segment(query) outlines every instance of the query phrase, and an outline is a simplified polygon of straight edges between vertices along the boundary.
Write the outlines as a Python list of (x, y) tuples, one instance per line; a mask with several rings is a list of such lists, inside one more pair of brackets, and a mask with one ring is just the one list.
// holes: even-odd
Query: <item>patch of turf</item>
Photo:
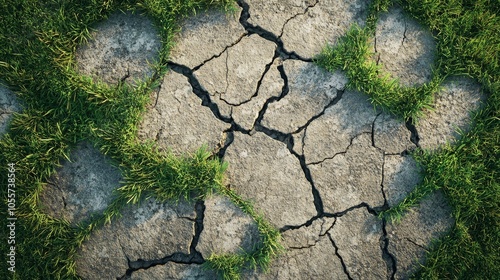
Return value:
[[(13, 90), (24, 105), (22, 112), (14, 115), (9, 132), (0, 141), (1, 183), (7, 185), (7, 167), (9, 163), (15, 163), (16, 203), (16, 273), (1, 269), (0, 279), (78, 279), (74, 261), (78, 247), (96, 229), (120, 216), (120, 211), (130, 203), (136, 203), (147, 197), (155, 197), (161, 201), (175, 201), (181, 198), (202, 199), (214, 192), (229, 196), (232, 201), (255, 219), (263, 240), (253, 251), (245, 254), (245, 266), (266, 268), (279, 249), (279, 232), (254, 211), (251, 205), (223, 187), (223, 175), (226, 165), (202, 148), (195, 154), (177, 157), (157, 150), (152, 143), (140, 143), (137, 139), (137, 126), (149, 100), (149, 95), (167, 71), (166, 63), (175, 33), (179, 31), (178, 20), (208, 8), (218, 8), (230, 12), (234, 10), (234, 0), (191, 0), (101, 1), (91, 0), (83, 1), (21, 1), (1, 0), (0, 5), (1, 14), (0, 23), (0, 80)], [(123, 84), (109, 86), (77, 73), (74, 54), (77, 46), (89, 40), (91, 26), (118, 10), (130, 10), (148, 15), (156, 24), (162, 39), (162, 49), (153, 66), (156, 72), (152, 77), (133, 86)], [(71, 149), (81, 140), (89, 140), (104, 154), (108, 155), (124, 176), (124, 183), (116, 191), (117, 197), (102, 214), (95, 215), (75, 228), (66, 221), (52, 218), (40, 211), (39, 196), (48, 178), (54, 174), (62, 159), (69, 159)], [(7, 217), (7, 189), (2, 187), (0, 206), (1, 217)], [(0, 242), (0, 249), (4, 257), (9, 250), (7, 242)], [(0, 235), (7, 236), (6, 219), (2, 219)], [(217, 270), (218, 266), (206, 265)], [(213, 255), (212, 259), (222, 258)], [(228, 256), (235, 259), (241, 256)]]
[(448, 145), (435, 152), (417, 150), (413, 154), (414, 158), (425, 167), (424, 181), (419, 185), (399, 204), (382, 213), (380, 217), (397, 222), (410, 207), (416, 206), (424, 197), (438, 189), (443, 191), (453, 210), (455, 225), (449, 234), (434, 243), (425, 263), (413, 277), (417, 279), (494, 279), (500, 275), (500, 211), (500, 118), (500, 26), (500, 3), (496, 1), (449, 1), (435, 0), (415, 1), (411, 0), (393, 1), (431, 30), (437, 41), (437, 55), (432, 82), (419, 87), (407, 88), (400, 86), (396, 80), (378, 74), (380, 69), (370, 60), (369, 43), (374, 34), (378, 14), (388, 9), (393, 3), (381, 0), (372, 2), (371, 10), (365, 29), (354, 25), (336, 46), (327, 46), (315, 60), (318, 64), (331, 71), (343, 68), (350, 80), (349, 86), (368, 94), (374, 104), (406, 120), (415, 120), (422, 115), (424, 109), (431, 107), (433, 97), (444, 78), (454, 75), (466, 75), (479, 81), (489, 96), (487, 105), (473, 116), (473, 128), (467, 133), (462, 133), (460, 141), (455, 145)]

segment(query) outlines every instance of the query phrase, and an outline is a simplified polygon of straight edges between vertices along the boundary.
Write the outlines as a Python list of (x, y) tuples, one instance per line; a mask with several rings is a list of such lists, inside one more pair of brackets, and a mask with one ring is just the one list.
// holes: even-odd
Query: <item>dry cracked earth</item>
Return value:
[[(244, 271), (242, 279), (407, 279), (424, 259), (432, 239), (441, 237), (453, 223), (450, 209), (441, 193), (435, 193), (409, 212), (399, 224), (389, 224), (377, 218), (377, 213), (400, 202), (422, 179), (417, 164), (407, 153), (415, 148), (434, 149), (457, 138), (456, 128), (467, 129), (470, 111), (480, 106), (482, 88), (471, 80), (461, 77), (446, 80), (435, 100), (435, 111), (428, 111), (416, 127), (372, 107), (366, 95), (346, 88), (347, 78), (341, 71), (329, 73), (312, 63), (312, 57), (320, 52), (326, 43), (335, 44), (354, 22), (363, 26), (367, 15), (368, 1), (276, 1), (247, 0), (238, 2), (239, 8), (235, 16), (211, 11), (189, 18), (183, 23), (168, 65), (170, 69), (153, 95), (139, 132), (140, 140), (154, 139), (159, 147), (176, 153), (193, 152), (206, 143), (214, 153), (229, 163), (228, 186), (249, 201), (281, 232), (286, 252), (273, 261), (269, 272)], [(255, 223), (225, 197), (215, 195), (203, 201), (161, 204), (152, 199), (126, 209), (122, 218), (93, 232), (78, 252), (77, 271), (83, 279), (212, 279), (217, 275), (200, 267), (212, 253), (237, 253), (250, 248), (260, 240)], [(113, 85), (123, 81), (131, 83), (152, 74), (148, 62), (154, 61), (161, 44), (152, 22), (140, 14), (118, 13), (95, 26), (94, 39), (77, 51), (77, 59), (80, 72)], [(76, 223), (85, 219), (92, 213), (104, 210), (113, 198), (112, 191), (120, 186), (121, 173), (89, 143), (81, 143), (71, 154), (72, 162), (66, 162), (48, 183), (41, 199), (48, 214)], [(373, 42), (374, 60), (383, 64), (383, 69), (409, 87), (430, 81), (435, 44), (433, 36), (396, 6), (380, 17)], [(0, 88), (2, 132), (10, 114), (19, 108), (12, 93), (7, 88)]]

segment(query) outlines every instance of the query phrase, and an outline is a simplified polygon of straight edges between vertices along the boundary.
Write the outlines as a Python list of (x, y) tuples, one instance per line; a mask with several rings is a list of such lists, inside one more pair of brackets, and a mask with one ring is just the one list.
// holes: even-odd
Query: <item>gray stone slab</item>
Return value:
[(317, 4), (311, 8), (304, 14), (296, 16), (287, 23), (284, 28), (282, 38), (285, 48), (290, 51), (294, 51), (304, 57), (312, 57), (320, 53), (323, 48), (328, 44), (336, 44), (339, 38), (347, 32), (352, 24), (356, 23), (361, 26), (364, 26), (368, 11), (369, 1), (365, 0), (346, 1), (324, 0), (319, 0)]
[(409, 213), (405, 215), (399, 224), (389, 224), (387, 228), (389, 243), (388, 251), (394, 255), (397, 261), (397, 271), (394, 279), (409, 279), (412, 273), (419, 268), (419, 264), (424, 263), (426, 252), (430, 247), (432, 240), (439, 238), (445, 234), (453, 225), (454, 221), (451, 215), (451, 209), (441, 192), (436, 192), (423, 200), (417, 208), (410, 209)]
[(272, 139), (261, 133), (257, 133), (252, 136), (235, 133), (233, 142), (226, 151), (224, 160), (229, 163), (228, 172), (231, 187), (245, 199), (252, 201), (257, 211), (262, 213), (275, 227), (282, 227), (286, 225), (298, 225), (304, 223), (316, 214), (310, 183), (306, 179), (298, 159), (290, 153), (285, 144)]
[(161, 280), (165, 279), (174, 280), (195, 280), (199, 279), (208, 280), (218, 280), (216, 272), (206, 270), (201, 267), (201, 265), (191, 264), (192, 265), (184, 264), (179, 264), (170, 262), (164, 265), (159, 265), (149, 268), (145, 270), (139, 270), (132, 273), (130, 280)]
[(110, 160), (103, 155), (88, 142), (82, 142), (74, 149), (70, 155), (71, 162), (65, 160), (62, 165), (48, 181), (40, 195), (41, 209), (49, 215), (55, 218), (64, 219), (74, 225), (89, 218), (93, 214), (99, 214), (105, 210), (114, 197), (112, 192), (120, 186), (120, 181), (123, 180), (119, 169), (110, 164)]
[(365, 208), (360, 208), (349, 212), (343, 216), (337, 218), (336, 223), (330, 232), (332, 238), (338, 248), (338, 253), (342, 258), (346, 266), (346, 269), (352, 279), (390, 279), (387, 270), (387, 266), (384, 260), (380, 241), (383, 233), (381, 220), (371, 214)]
[(427, 111), (425, 115), (416, 126), (420, 139), (419, 145), (425, 149), (435, 149), (446, 143), (454, 143), (459, 136), (457, 130), (467, 131), (470, 126), (470, 113), (480, 108), (481, 104), (485, 97), (479, 84), (469, 78), (461, 77), (454, 77), (446, 81), (442, 85), (442, 89), (436, 97), (433, 111)]
[(352, 144), (345, 153), (339, 154), (332, 158), (317, 164), (310, 164), (309, 167), (313, 181), (322, 198), (325, 211), (332, 213), (342, 211), (359, 204), (363, 202), (367, 203), (372, 207), (381, 206), (384, 204), (384, 200), (381, 188), (382, 178), (383, 156), (383, 152), (371, 145), (371, 134), (360, 134), (360, 135), (353, 140)]
[(394, 116), (387, 113), (381, 113), (375, 120), (373, 129), (374, 145), (378, 148), (389, 154), (396, 154), (415, 149), (416, 145), (411, 142), (411, 132), (407, 129), (403, 120), (399, 119)]
[(346, 76), (339, 72), (330, 73), (311, 63), (294, 60), (285, 60), (283, 66), (288, 78), (289, 93), (279, 101), (270, 103), (262, 121), (262, 125), (274, 129), (287, 133), (295, 132), (300, 127), (305, 125), (313, 117), (321, 113), (324, 109), (337, 95), (339, 90), (343, 90), (347, 82)]
[(204, 228), (202, 232), (196, 249), (206, 258), (210, 257), (213, 254), (236, 254), (251, 251), (260, 240), (259, 232), (255, 221), (232, 203), (228, 198), (219, 196), (214, 196), (205, 200)]
[(257, 25), (271, 32), (277, 36), (281, 35), (284, 26), (289, 20), (298, 15), (306, 12), (307, 7), (316, 4), (317, 0), (267, 0), (269, 1), (261, 0), (247, 0), (249, 7), (250, 19), (249, 17), (248, 22), (254, 25)]
[(123, 218), (114, 221), (100, 229), (93, 232), (88, 240), (84, 242), (77, 253), (76, 268), (78, 275), (85, 279), (114, 279), (125, 274), (128, 267), (128, 261), (147, 260), (159, 259), (177, 252), (189, 253), (189, 249), (194, 233), (194, 205), (182, 201), (177, 205), (169, 203), (160, 203), (153, 199), (149, 199), (140, 205), (130, 205), (122, 212)]
[(165, 75), (159, 93), (152, 93), (152, 100), (147, 110), (139, 127), (138, 136), (143, 141), (147, 139), (154, 140), (162, 149), (171, 151), (176, 154), (187, 153), (193, 153), (203, 145), (207, 145), (210, 150), (215, 150), (223, 139), (223, 131), (231, 126), (217, 119), (209, 108), (201, 105), (201, 99), (194, 94), (187, 78), (180, 74), (170, 71)]
[(328, 108), (322, 116), (310, 123), (306, 130), (304, 140), (304, 154), (307, 163), (322, 161), (327, 158), (331, 158), (340, 153), (345, 152), (348, 146), (350, 145), (353, 138), (362, 133), (371, 133), (373, 123), (378, 114), (369, 101), (367, 96), (356, 91), (346, 91), (338, 103)]
[(101, 80), (109, 84), (114, 85), (125, 79), (127, 83), (134, 84), (134, 80), (143, 79), (152, 75), (153, 71), (149, 65), (158, 59), (158, 54), (161, 47), (161, 41), (158, 33), (152, 22), (146, 17), (139, 14), (125, 13), (118, 12), (110, 16), (107, 20), (103, 21), (95, 26), (95, 30), (92, 34), (92, 38), (88, 43), (78, 47), (76, 53), (76, 60), (80, 73), (91, 76), (94, 80)]
[[(227, 105), (238, 105), (249, 101), (254, 96), (257, 91), (258, 83), (264, 73), (267, 64), (270, 64), (273, 60), (276, 45), (269, 41), (263, 39), (259, 36), (255, 34), (247, 37), (243, 37), (239, 43), (229, 48), (219, 57), (213, 59), (203, 65), (200, 69), (195, 72), (196, 77), (208, 92), (212, 95), (215, 102), (222, 107), (227, 107)], [(222, 112), (229, 116), (229, 113), (227, 109)]]
[(246, 32), (238, 20), (241, 10), (239, 7), (234, 15), (226, 14), (221, 11), (215, 10), (199, 13), (198, 15), (186, 18), (181, 24), (181, 32), (174, 38), (175, 44), (170, 53), (170, 59), (175, 62), (193, 68), (202, 64), (211, 58), (220, 55), (227, 47), (236, 43)]
[(436, 43), (430, 31), (419, 25), (417, 21), (404, 14), (402, 8), (396, 6), (392, 8), (387, 12), (381, 14), (377, 23), (375, 39), (373, 46), (375, 54), (374, 58), (378, 63), (382, 64), (382, 69), (389, 73), (394, 78), (399, 79), (400, 83), (407, 86), (418, 85), (428, 82), (432, 79), (432, 68), (435, 56), (436, 48)]
[(6, 133), (7, 128), (14, 112), (20, 112), (20, 105), (14, 93), (0, 83), (0, 136)]

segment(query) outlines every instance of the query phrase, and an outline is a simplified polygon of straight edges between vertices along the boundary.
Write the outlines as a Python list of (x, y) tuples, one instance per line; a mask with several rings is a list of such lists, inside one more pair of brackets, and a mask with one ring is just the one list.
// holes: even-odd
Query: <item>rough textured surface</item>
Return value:
[(380, 241), (382, 234), (382, 222), (375, 216), (369, 213), (363, 207), (352, 211), (341, 217), (337, 218), (337, 222), (331, 231), (331, 236), (333, 240), (338, 248), (338, 254), (341, 256), (345, 263), (347, 271), (352, 279), (364, 279), (368, 277), (371, 279), (388, 279), (387, 269), (386, 264), (382, 256), (381, 244)]
[(340, 153), (345, 152), (351, 143), (353, 138), (362, 133), (371, 133), (373, 122), (378, 115), (368, 100), (367, 96), (355, 91), (346, 91), (339, 102), (325, 110), (325, 114), (312, 122), (306, 129), (304, 140), (304, 155), (308, 163), (321, 161), (327, 158), (331, 158)]
[(153, 100), (149, 106), (149, 110), (145, 115), (139, 129), (139, 138), (143, 140), (148, 139), (155, 140), (161, 148), (172, 151), (177, 154), (194, 152), (205, 143), (211, 151), (216, 148), (223, 138), (223, 131), (231, 126), (217, 119), (216, 119), (210, 109), (201, 105), (201, 100), (193, 93), (192, 88), (187, 79), (180, 74), (170, 71), (164, 78), (160, 89), (158, 93), (152, 95)]
[(128, 268), (128, 260), (135, 261), (140, 259), (147, 260), (159, 259), (177, 252), (187, 253), (194, 233), (194, 223), (191, 219), (195, 219), (194, 206), (183, 202), (176, 205), (168, 203), (160, 203), (151, 198), (140, 205), (128, 205), (122, 214), (123, 218), (115, 221), (92, 233), (89, 240), (85, 241), (79, 250), (77, 260), (77, 273), (85, 279), (114, 279), (123, 275)]
[(289, 133), (296, 131), (300, 127), (306, 125), (308, 120), (322, 112), (327, 105), (337, 96), (338, 92), (344, 88), (347, 82), (346, 76), (339, 72), (332, 74), (311, 63), (294, 60), (288, 60), (283, 63), (285, 73), (288, 78), (289, 91), (287, 95), (277, 102), (270, 103), (262, 121), (264, 126), (284, 132)]
[(170, 54), (170, 59), (177, 63), (185, 65), (191, 68), (198, 66), (215, 56), (219, 56), (226, 48), (236, 43), (246, 32), (243, 27), (239, 24), (238, 19), (241, 10), (239, 8), (234, 15), (227, 15), (220, 11), (213, 10), (198, 14), (197, 16), (186, 19), (181, 25), (182, 30), (180, 34), (176, 35), (175, 41), (176, 43)]
[(48, 214), (56, 218), (65, 219), (71, 223), (75, 224), (89, 218), (93, 214), (99, 214), (106, 208), (113, 198), (113, 191), (119, 187), (122, 179), (120, 171), (115, 167), (110, 164), (110, 161), (88, 142), (81, 142), (70, 155), (71, 162), (65, 160), (62, 164), (62, 167), (58, 169), (56, 174), (50, 178), (40, 196), (41, 207)]
[(384, 190), (388, 204), (391, 207), (402, 201), (414, 188), (418, 184), (422, 181), (421, 169), (412, 157), (407, 155), (404, 156), (400, 155), (386, 155), (384, 163), (384, 183), (383, 181)]
[(287, 225), (298, 225), (304, 223), (316, 214), (310, 184), (306, 179), (297, 159), (288, 150), (284, 144), (270, 138), (261, 133), (257, 133), (252, 136), (237, 133), (235, 139), (226, 152), (225, 160), (230, 162), (228, 170), (231, 186), (235, 191), (246, 199), (252, 200), (257, 210), (262, 212), (273, 225), (280, 227)]
[(213, 254), (230, 254), (243, 253), (243, 251), (250, 251), (259, 241), (259, 234), (257, 226), (252, 218), (244, 213), (238, 208), (226, 197), (214, 196), (205, 201), (206, 209), (204, 219), (204, 229), (201, 233), (197, 249), (206, 259)]
[(451, 217), (451, 210), (441, 192), (438, 192), (431, 195), (420, 203), (419, 207), (411, 210), (405, 215), (400, 224), (393, 225), (391, 224), (387, 227), (389, 242), (388, 250), (398, 259), (398, 269), (394, 279), (408, 279), (412, 272), (418, 269), (418, 264), (425, 262), (425, 253), (430, 247), (432, 240), (440, 237), (448, 231), (454, 223)]
[(170, 262), (164, 265), (160, 265), (149, 268), (146, 270), (139, 270), (132, 273), (130, 280), (162, 280), (166, 279), (171, 280), (195, 280), (199, 279), (208, 280), (217, 280), (217, 274), (211, 271), (206, 270), (201, 267), (201, 265), (191, 264), (192, 265), (172, 263)]
[(15, 112), (19, 112), (20, 108), (19, 104), (16, 98), (15, 94), (5, 87), (0, 83), (0, 136), (5, 133), (12, 115)]
[(436, 43), (430, 31), (425, 29), (414, 20), (405, 15), (400, 7), (393, 7), (386, 13), (381, 14), (380, 18), (377, 24), (375, 40), (373, 46), (375, 54), (374, 59), (383, 65), (383, 69), (399, 80), (404, 85), (418, 85), (430, 81), (432, 77), (432, 68), (436, 46)]
[(346, 152), (336, 155), (333, 159), (328, 159), (318, 164), (314, 164), (309, 166), (313, 180), (323, 199), (325, 211), (332, 213), (341, 211), (364, 202), (368, 203), (372, 207), (384, 205), (384, 199), (381, 192), (383, 157), (383, 153), (379, 150), (371, 146), (370, 134), (361, 134), (353, 140), (352, 144)]
[(96, 31), (92, 34), (93, 38), (86, 44), (78, 48), (76, 54), (76, 59), (79, 71), (84, 74), (92, 77), (96, 80), (101, 80), (110, 84), (117, 84), (121, 81), (132, 83), (137, 79), (141, 79), (152, 75), (153, 71), (149, 68), (149, 63), (153, 63), (157, 57), (161, 46), (161, 42), (157, 32), (149, 19), (138, 14), (124, 13), (115, 13), (106, 20), (100, 23), (95, 27)]
[(367, 15), (369, 1), (365, 0), (346, 1), (324, 0), (319, 0), (317, 4), (310, 8), (305, 14), (299, 15), (289, 21), (285, 26), (283, 30), (282, 39), (287, 50), (294, 51), (298, 54), (304, 57), (311, 57), (319, 53), (326, 44), (335, 44), (339, 38), (345, 34), (352, 24), (356, 23), (361, 26), (364, 26)]
[(374, 146), (381, 149), (386, 153), (391, 154), (398, 154), (407, 151), (412, 150), (416, 148), (415, 144), (411, 142), (411, 132), (405, 127), (405, 123), (401, 120), (399, 120), (393, 116), (385, 113), (380, 113), (382, 114), (378, 115), (373, 125), (373, 136)]
[(275, 48), (275, 44), (263, 39), (257, 35), (253, 35), (245, 37), (236, 45), (227, 49), (220, 57), (211, 60), (201, 67), (196, 73), (198, 80), (204, 85), (205, 89), (221, 101), (233, 105), (238, 105), (251, 99), (257, 89), (258, 82), (265, 70), (267, 64), (272, 62)]
[(453, 143), (458, 137), (457, 129), (467, 131), (470, 121), (470, 113), (479, 108), (482, 100), (485, 98), (479, 84), (468, 78), (455, 78), (448, 80), (442, 85), (443, 89), (438, 95), (435, 102), (435, 110), (426, 113), (426, 115), (416, 126), (419, 133), (420, 141), (419, 143), (422, 148), (429, 149), (434, 149), (448, 142)]

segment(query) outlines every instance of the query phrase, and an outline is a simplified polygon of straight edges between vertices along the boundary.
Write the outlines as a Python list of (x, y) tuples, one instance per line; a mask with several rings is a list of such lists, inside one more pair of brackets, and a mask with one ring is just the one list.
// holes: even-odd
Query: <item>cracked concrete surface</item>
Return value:
[(0, 136), (6, 132), (8, 126), (14, 112), (19, 112), (20, 106), (16, 98), (15, 94), (6, 87), (0, 82)]
[[(268, 274), (258, 271), (244, 271), (244, 279), (406, 279), (423, 259), (431, 240), (444, 234), (451, 224), (450, 210), (439, 193), (431, 196), (404, 218), (402, 224), (387, 224), (376, 217), (377, 213), (400, 202), (422, 179), (417, 164), (407, 153), (418, 147), (433, 149), (457, 137), (454, 127), (467, 128), (469, 110), (478, 108), (481, 98), (480, 88), (470, 80), (460, 78), (444, 83), (436, 101), (436, 110), (429, 113), (415, 126), (373, 108), (365, 94), (346, 89), (347, 79), (343, 72), (329, 73), (315, 66), (310, 58), (319, 52), (326, 42), (333, 43), (355, 22), (361, 25), (365, 22), (368, 2), (363, 0), (341, 3), (323, 0), (311, 1), (276, 1), (240, 0), (238, 13), (227, 16), (215, 11), (198, 14), (184, 22), (167, 66), (171, 69), (154, 92), (138, 133), (142, 141), (149, 140), (177, 154), (193, 151), (205, 143), (215, 155), (228, 162), (228, 186), (244, 198), (253, 202), (255, 209), (282, 232), (286, 252), (272, 263)], [(212, 253), (234, 253), (257, 244), (259, 238), (254, 222), (225, 198), (215, 196), (194, 204), (171, 205), (148, 201), (140, 206), (126, 206), (122, 218), (92, 233), (79, 252), (78, 271), (84, 279), (104, 278), (135, 279), (214, 279), (217, 275), (200, 267)], [(404, 17), (400, 9), (394, 8), (379, 20), (374, 47), (386, 70), (408, 85), (423, 83), (429, 80), (432, 60), (425, 60), (435, 47), (430, 35)], [(129, 42), (126, 32), (106, 33), (106, 23), (100, 27), (108, 38), (95, 44), (118, 41)], [(410, 61), (420, 57), (422, 70), (416, 72)], [(137, 15), (126, 15), (136, 21), (150, 22)], [(112, 76), (111, 81), (124, 77), (119, 73)], [(90, 64), (94, 62), (80, 60), (78, 64)], [(106, 72), (99, 73), (101, 79), (106, 79)], [(144, 59), (146, 54), (134, 59)]]

